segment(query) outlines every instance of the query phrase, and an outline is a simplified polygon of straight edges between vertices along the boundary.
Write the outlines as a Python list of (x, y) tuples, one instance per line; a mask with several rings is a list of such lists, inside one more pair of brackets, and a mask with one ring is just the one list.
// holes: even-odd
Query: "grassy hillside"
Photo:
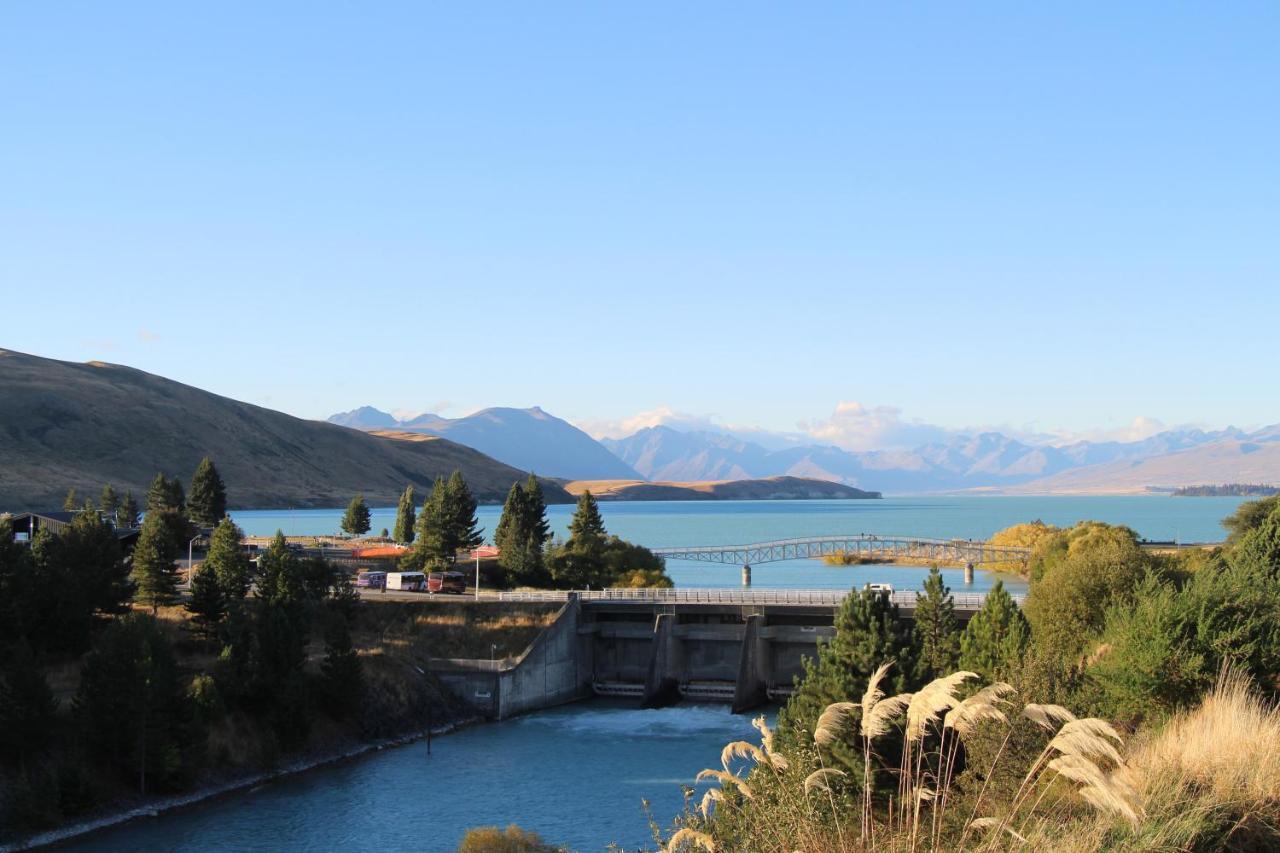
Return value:
[[(97, 362), (71, 363), (0, 350), (0, 509), (56, 508), (69, 486), (85, 496), (96, 496), (104, 481), (141, 497), (157, 470), (188, 480), (202, 456), (212, 455), (227, 484), (232, 507), (340, 506), (361, 490), (372, 505), (392, 505), (406, 484), (413, 483), (421, 494), (436, 477), (460, 469), (480, 501), (500, 502), (513, 482), (526, 476), (520, 471), (452, 441), (400, 433), (371, 434), (321, 422), (306, 420), (230, 399), (131, 368)], [(560, 486), (548, 481), (543, 485), (549, 503), (571, 500)]]

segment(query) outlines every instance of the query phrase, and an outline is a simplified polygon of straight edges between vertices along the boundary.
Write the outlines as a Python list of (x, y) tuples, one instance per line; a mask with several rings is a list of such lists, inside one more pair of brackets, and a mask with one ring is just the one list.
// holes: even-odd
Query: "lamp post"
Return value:
[(480, 595), (480, 557), (479, 550), (477, 549), (473, 551), (475, 558), (475, 598), (478, 602)]
[(193, 564), (193, 548), (194, 542), (203, 537), (201, 533), (190, 540), (188, 544), (188, 561), (187, 584), (188, 588), (190, 588), (192, 583), (194, 567)]

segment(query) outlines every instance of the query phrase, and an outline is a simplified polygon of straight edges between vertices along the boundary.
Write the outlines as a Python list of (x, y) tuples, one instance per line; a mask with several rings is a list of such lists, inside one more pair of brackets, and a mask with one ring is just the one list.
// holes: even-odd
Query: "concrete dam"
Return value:
[[(494, 720), (598, 695), (631, 698), (644, 707), (662, 707), (684, 699), (729, 704), (736, 714), (790, 695), (796, 678), (803, 674), (803, 658), (816, 658), (818, 644), (834, 636), (834, 615), (846, 593), (790, 590), (608, 590), (565, 594), (565, 604), (551, 623), (517, 659), (503, 661), (431, 659), (428, 671), (477, 712)], [(982, 606), (982, 594), (963, 593), (954, 595), (956, 617), (964, 622)], [(891, 597), (907, 619), (914, 615), (915, 592), (896, 592)]]

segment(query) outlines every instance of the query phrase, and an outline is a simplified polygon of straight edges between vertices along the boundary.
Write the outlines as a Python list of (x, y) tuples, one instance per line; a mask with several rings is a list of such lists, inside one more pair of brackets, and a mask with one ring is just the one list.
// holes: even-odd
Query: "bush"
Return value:
[(458, 848), (459, 853), (557, 853), (564, 849), (545, 842), (538, 834), (511, 823), (504, 831), (492, 826), (475, 828), (468, 830)]

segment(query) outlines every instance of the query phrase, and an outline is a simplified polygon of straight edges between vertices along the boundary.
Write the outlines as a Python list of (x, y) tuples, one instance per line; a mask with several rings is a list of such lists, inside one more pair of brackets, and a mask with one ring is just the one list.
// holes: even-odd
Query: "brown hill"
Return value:
[(564, 487), (574, 496), (588, 490), (600, 500), (779, 500), (802, 499), (873, 499), (882, 497), (879, 492), (868, 492), (831, 481), (782, 476), (761, 479), (690, 482), (650, 482), (635, 480), (616, 480), (572, 481)]
[[(157, 470), (187, 481), (202, 456), (212, 456), (227, 484), (232, 507), (341, 506), (360, 490), (374, 506), (393, 504), (407, 483), (424, 492), (436, 477), (460, 469), (480, 501), (500, 503), (512, 483), (527, 475), (469, 448), (444, 439), (404, 433), (372, 434), (293, 416), (230, 399), (128, 367), (97, 362), (80, 364), (0, 350), (0, 510), (55, 507), (71, 486), (82, 496), (95, 497), (106, 481), (141, 498)], [(565, 502), (572, 499), (557, 483), (543, 482), (548, 502)]]

